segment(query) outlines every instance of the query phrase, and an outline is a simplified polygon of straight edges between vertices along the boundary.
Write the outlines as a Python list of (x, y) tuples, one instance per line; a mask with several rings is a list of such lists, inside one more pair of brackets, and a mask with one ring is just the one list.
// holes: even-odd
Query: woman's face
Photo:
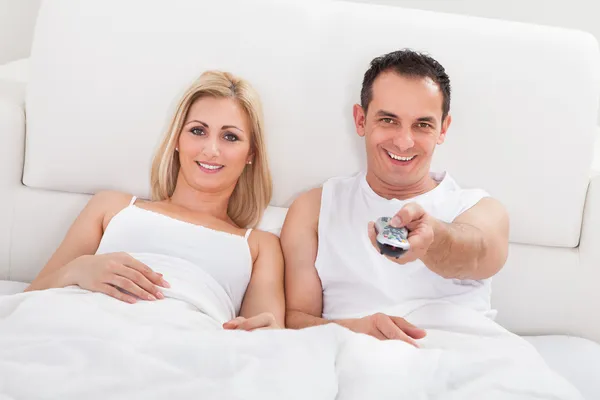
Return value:
[(179, 157), (181, 166), (180, 173), (188, 185), (197, 190), (209, 192), (219, 192), (234, 187), (247, 164), (251, 159), (250, 148), (251, 130), (249, 120), (245, 112), (234, 99), (226, 98), (202, 97), (194, 102), (190, 108), (178, 140)]

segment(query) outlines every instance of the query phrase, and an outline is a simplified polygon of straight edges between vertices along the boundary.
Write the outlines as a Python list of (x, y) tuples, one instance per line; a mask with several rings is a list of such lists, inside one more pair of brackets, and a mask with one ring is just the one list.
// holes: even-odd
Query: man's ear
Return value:
[(366, 117), (365, 113), (363, 109), (359, 104), (355, 104), (353, 107), (353, 114), (355, 125), (356, 131), (359, 136), (364, 137), (365, 135), (365, 129)]
[(451, 115), (449, 114), (448, 114), (442, 123), (442, 125), (440, 135), (437, 141), (437, 144), (440, 145), (444, 143), (447, 131), (451, 123), (452, 119)]

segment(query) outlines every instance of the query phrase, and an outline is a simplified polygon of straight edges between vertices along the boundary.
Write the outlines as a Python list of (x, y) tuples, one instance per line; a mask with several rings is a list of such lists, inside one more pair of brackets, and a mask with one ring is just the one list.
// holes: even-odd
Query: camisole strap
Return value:
[(129, 204), (129, 206), (132, 206), (135, 202), (137, 198), (137, 196), (133, 196)]
[(245, 234), (245, 239), (247, 240), (252, 230), (253, 229), (247, 229), (246, 233)]

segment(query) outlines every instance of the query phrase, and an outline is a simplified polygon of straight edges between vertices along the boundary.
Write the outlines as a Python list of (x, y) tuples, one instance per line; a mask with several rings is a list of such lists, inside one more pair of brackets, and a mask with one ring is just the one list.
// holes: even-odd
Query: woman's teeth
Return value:
[(414, 155), (410, 157), (402, 157), (392, 153), (388, 151), (388, 155), (393, 159), (400, 161), (410, 161), (415, 157)]
[(199, 162), (196, 162), (197, 164), (206, 169), (213, 170), (219, 169), (223, 167), (222, 165), (211, 165)]

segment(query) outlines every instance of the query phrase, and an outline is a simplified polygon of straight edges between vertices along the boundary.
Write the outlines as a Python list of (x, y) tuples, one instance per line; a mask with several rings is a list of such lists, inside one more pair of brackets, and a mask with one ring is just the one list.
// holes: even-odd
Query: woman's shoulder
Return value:
[(124, 192), (109, 190), (104, 190), (98, 192), (92, 196), (88, 203), (88, 206), (107, 209), (111, 209), (117, 207), (123, 208), (125, 206), (129, 204), (134, 197), (133, 195)]
[(270, 232), (257, 229), (253, 229), (248, 238), (248, 240), (252, 255), (254, 260), (262, 253), (274, 253), (272, 252), (280, 253), (281, 251), (280, 241), (278, 236)]
[(254, 237), (259, 243), (263, 243), (269, 245), (274, 245), (279, 243), (279, 238), (276, 234), (258, 229), (253, 229), (251, 233), (250, 238)]
[(112, 217), (130, 204), (134, 196), (124, 192), (108, 190), (104, 190), (98, 192), (91, 197), (86, 207), (89, 212), (96, 214), (102, 217), (104, 228)]

